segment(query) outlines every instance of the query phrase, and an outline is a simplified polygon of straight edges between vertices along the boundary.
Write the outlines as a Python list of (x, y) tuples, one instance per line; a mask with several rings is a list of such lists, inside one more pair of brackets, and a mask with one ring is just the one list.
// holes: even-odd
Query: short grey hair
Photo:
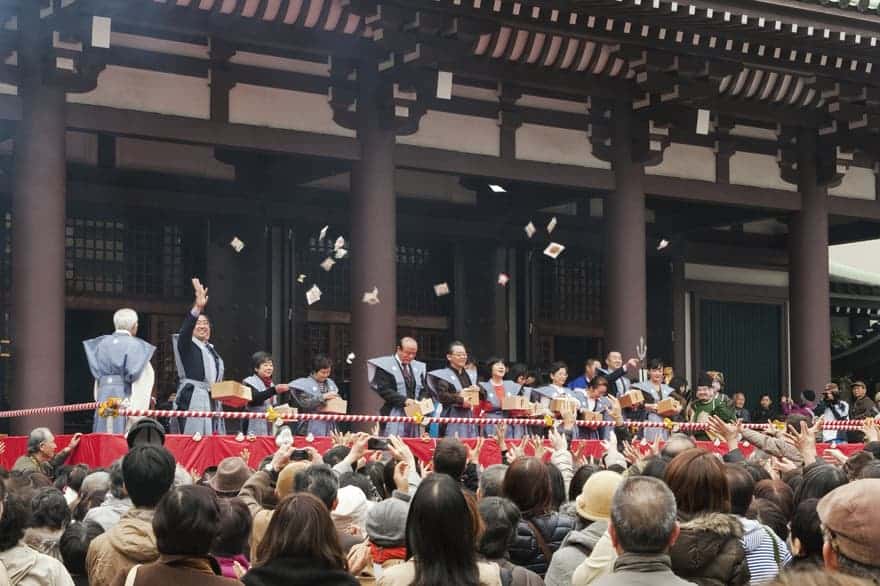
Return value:
[(669, 437), (661, 452), (662, 455), (670, 459), (687, 450), (698, 446), (690, 436), (680, 433), (675, 433)]
[(650, 554), (663, 553), (668, 549), (670, 540), (675, 529), (677, 510), (675, 497), (665, 483), (653, 477), (637, 476), (625, 479), (619, 486), (613, 496), (610, 518), (620, 547), (627, 553), (641, 553)]
[(113, 321), (115, 329), (129, 331), (138, 324), (138, 315), (135, 310), (128, 308), (123, 308), (116, 311), (113, 316)]
[(502, 486), (507, 470), (507, 465), (499, 464), (495, 464), (486, 468), (480, 476), (479, 483), (479, 493), (482, 498), (491, 497), (498, 497), (502, 496)]
[(53, 435), (49, 429), (45, 427), (39, 427), (32, 430), (29, 435), (27, 445), (27, 452), (29, 455), (36, 454), (40, 449), (41, 444), (49, 440)]

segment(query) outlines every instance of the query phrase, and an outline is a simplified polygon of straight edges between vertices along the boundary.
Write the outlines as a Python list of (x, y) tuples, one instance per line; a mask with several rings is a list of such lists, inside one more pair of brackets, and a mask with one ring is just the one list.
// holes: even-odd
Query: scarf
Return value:
[(371, 556), (374, 564), (381, 565), (390, 560), (406, 560), (406, 546), (383, 548), (371, 543), (370, 548)]

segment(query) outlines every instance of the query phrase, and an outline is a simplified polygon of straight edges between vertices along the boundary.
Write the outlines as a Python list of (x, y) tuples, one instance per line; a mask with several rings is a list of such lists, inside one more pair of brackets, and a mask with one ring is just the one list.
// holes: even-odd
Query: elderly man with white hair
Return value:
[[(138, 329), (138, 314), (132, 309), (124, 308), (115, 312), (113, 319), (115, 330), (113, 334), (101, 336), (83, 342), (90, 369), (95, 380), (94, 395), (96, 401), (103, 402), (113, 397), (128, 401), (131, 409), (148, 409), (155, 377), (150, 361), (156, 347), (135, 336)], [(93, 432), (121, 433), (126, 429), (127, 418), (122, 417), (104, 418), (95, 412)]]

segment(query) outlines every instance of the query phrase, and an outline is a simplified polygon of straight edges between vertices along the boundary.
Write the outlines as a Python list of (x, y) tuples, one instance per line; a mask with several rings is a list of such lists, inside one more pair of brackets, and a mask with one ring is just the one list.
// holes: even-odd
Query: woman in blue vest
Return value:
[[(549, 372), (550, 380), (550, 384), (543, 387), (538, 388), (533, 391), (533, 397), (545, 407), (549, 408), (552, 400), (565, 397), (576, 400), (580, 408), (586, 407), (586, 394), (582, 391), (574, 392), (566, 384), (568, 376), (567, 366), (565, 362), (558, 361), (551, 364)], [(576, 426), (571, 429), (571, 439), (578, 439), (578, 427)]]
[[(332, 362), (329, 357), (319, 354), (314, 356), (310, 376), (291, 381), (288, 385), (291, 396), (290, 404), (298, 409), (300, 413), (314, 413), (321, 412), (329, 399), (339, 398), (339, 390), (335, 383), (330, 377), (332, 370)], [(336, 428), (336, 424), (332, 422), (318, 421), (311, 421), (300, 424), (297, 434), (304, 435), (310, 433), (314, 436), (329, 436)]]
[[(487, 409), (483, 417), (492, 418), (503, 418), (507, 416), (502, 409), (502, 402), (505, 397), (519, 396), (525, 393), (523, 385), (519, 385), (511, 380), (505, 380), (508, 370), (506, 362), (500, 358), (491, 358), (486, 364), (490, 377), (488, 381), (480, 383), (481, 387), (485, 390)], [(523, 437), (526, 433), (526, 426), (507, 425), (506, 437), (517, 439)], [(486, 437), (493, 437), (495, 426), (484, 426), (483, 433)]]
[[(286, 393), (289, 389), (287, 384), (274, 384), (272, 378), (274, 371), (273, 357), (269, 353), (262, 351), (255, 352), (251, 358), (253, 374), (243, 380), (243, 384), (251, 388), (252, 398), (245, 409), (250, 412), (265, 413), (268, 407), (277, 404), (276, 394)], [(265, 420), (243, 420), (242, 433), (252, 432), (257, 435), (273, 435), (272, 424)]]

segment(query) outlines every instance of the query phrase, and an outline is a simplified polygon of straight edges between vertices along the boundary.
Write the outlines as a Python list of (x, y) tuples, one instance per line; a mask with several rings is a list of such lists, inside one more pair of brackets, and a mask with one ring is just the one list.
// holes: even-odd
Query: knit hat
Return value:
[(848, 558), (872, 567), (880, 567), (880, 562), (877, 557), (877, 545), (880, 540), (880, 508), (876, 496), (880, 490), (880, 479), (860, 479), (838, 487), (823, 497), (818, 503), (817, 512), (824, 527), (832, 532), (840, 552)]
[(210, 487), (220, 494), (237, 494), (248, 479), (251, 474), (246, 462), (240, 456), (232, 456), (223, 459), (218, 466), (216, 474), (208, 483)]
[(604, 470), (595, 473), (589, 477), (576, 501), (576, 509), (579, 516), (592, 521), (606, 520), (610, 519), (611, 504), (614, 493), (623, 479), (621, 474), (611, 471)]
[(374, 505), (367, 514), (366, 523), (366, 533), (369, 539), (374, 545), (385, 548), (403, 546), (405, 542), (406, 523), (409, 507), (409, 495), (395, 490), (393, 497), (385, 500)]
[(349, 485), (339, 489), (337, 493), (337, 505), (331, 512), (331, 516), (338, 531), (348, 533), (353, 526), (363, 532), (367, 514), (372, 504), (361, 489), (353, 485)]

